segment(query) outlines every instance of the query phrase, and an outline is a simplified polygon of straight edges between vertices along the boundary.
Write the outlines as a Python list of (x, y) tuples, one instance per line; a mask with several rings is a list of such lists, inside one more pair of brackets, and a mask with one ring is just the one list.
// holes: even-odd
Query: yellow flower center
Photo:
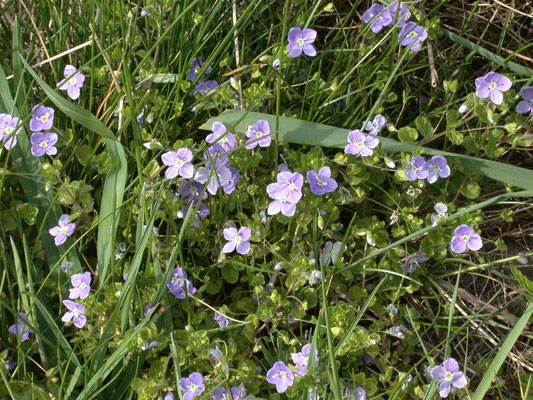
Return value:
[(280, 373), (280, 377), (285, 378), (286, 376), (286, 372), (285, 371), (281, 371)]
[(305, 42), (304, 39), (300, 38), (301, 39), (297, 39), (297, 43), (299, 46), (303, 46)]
[(47, 147), (48, 140), (47, 142), (46, 140), (42, 142), (39, 144), (40, 147), (45, 148)]
[(76, 85), (77, 81), (75, 77), (71, 77), (73, 78), (70, 78), (68, 82), (69, 82), (70, 85)]

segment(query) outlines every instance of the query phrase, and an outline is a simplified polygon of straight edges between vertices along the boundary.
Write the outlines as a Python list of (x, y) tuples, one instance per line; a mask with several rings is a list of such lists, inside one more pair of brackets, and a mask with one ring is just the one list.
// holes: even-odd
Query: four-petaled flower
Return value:
[(474, 228), (464, 224), (457, 227), (454, 232), (454, 235), (451, 241), (451, 249), (456, 253), (461, 253), (465, 252), (467, 248), (471, 250), (476, 251), (482, 248), (483, 244), (482, 239), (479, 234), (475, 233)]
[(77, 72), (76, 68), (72, 65), (66, 65), (64, 71), (65, 79), (59, 82), (57, 86), (61, 90), (66, 90), (68, 95), (72, 100), (76, 100), (80, 95), (80, 89), (83, 85), (85, 80), (85, 76), (81, 73)]
[(348, 143), (345, 148), (345, 153), (357, 155), (364, 157), (370, 156), (373, 154), (373, 150), (379, 143), (379, 139), (374, 137), (365, 135), (359, 130), (354, 130), (349, 132), (347, 137)]
[(77, 303), (70, 300), (64, 300), (63, 303), (69, 311), (66, 312), (61, 319), (64, 322), (68, 322), (72, 321), (75, 326), (80, 329), (84, 327), (87, 321), (87, 319), (84, 314), (86, 310), (82, 304)]
[(229, 242), (224, 245), (222, 252), (224, 253), (231, 253), (236, 249), (237, 252), (242, 255), (248, 254), (250, 250), (250, 245), (249, 241), (251, 236), (251, 228), (243, 226), (237, 232), (237, 229), (233, 227), (230, 227), (223, 230), (223, 234), (224, 238)]
[(33, 333), (32, 329), (29, 328), (29, 324), (27, 320), (27, 314), (23, 312), (19, 312), (18, 315), (16, 324), (12, 325), (8, 328), (8, 332), (20, 336), (22, 342), (28, 339), (30, 333)]
[(336, 190), (338, 186), (337, 182), (331, 178), (331, 171), (329, 167), (326, 166), (321, 168), (318, 172), (311, 170), (307, 172), (307, 179), (310, 185), (311, 192), (316, 195), (323, 195), (332, 192)]
[(446, 218), (448, 215), (448, 209), (446, 205), (447, 204), (442, 203), (438, 202), (440, 203), (435, 204), (434, 208), (437, 213), (438, 214), (432, 214), (431, 217), (432, 226), (434, 226), (438, 225), (438, 220), (441, 219)]
[(180, 388), (184, 393), (183, 400), (191, 400), (195, 397), (201, 394), (205, 389), (203, 382), (203, 376), (197, 372), (193, 372), (188, 378), (184, 378), (180, 379), (179, 384)]
[(411, 21), (406, 23), (403, 27), (398, 37), (402, 46), (407, 46), (411, 45), (410, 50), (415, 51), (415, 52), (419, 50), (422, 43), (427, 39), (428, 35), (427, 30), (423, 27)]
[(22, 127), (21, 124), (21, 120), (8, 114), (0, 114), (0, 144), (3, 144), (4, 148), (8, 150), (14, 147), (17, 143), (17, 136), (20, 132)]
[(411, 13), (408, 8), (398, 1), (387, 7), (386, 11), (388, 11), (392, 17), (394, 25), (395, 23), (399, 27), (403, 27), (407, 22), (411, 15)]
[(221, 328), (226, 327), (227, 327), (229, 322), (227, 318), (223, 315), (217, 312), (215, 312), (214, 319)]
[(176, 152), (170, 151), (165, 153), (161, 156), (163, 163), (169, 167), (165, 172), (166, 178), (171, 179), (175, 178), (179, 175), (186, 179), (192, 178), (194, 174), (194, 167), (190, 161), (193, 159), (192, 151), (187, 148), (179, 148)]
[(186, 299), (186, 294), (189, 295), (194, 294), (196, 291), (191, 281), (185, 278), (185, 276), (181, 267), (176, 267), (172, 272), (172, 273), (167, 284), (167, 286), (172, 294), (178, 299)]
[(89, 294), (91, 289), (90, 285), (91, 281), (91, 276), (90, 272), (86, 272), (82, 274), (75, 274), (71, 276), (71, 283), (73, 287), (70, 291), (69, 296), (70, 299), (75, 299), (79, 298), (82, 299), (86, 299)]
[(365, 130), (372, 134), (377, 135), (387, 123), (386, 119), (383, 115), (379, 114), (373, 120), (368, 122), (365, 127)]
[(336, 242), (334, 243), (330, 241), (326, 241), (324, 248), (320, 255), (320, 261), (322, 266), (325, 267), (331, 264), (335, 264), (336, 261), (341, 248), (342, 242)]
[(436, 155), (426, 162), (426, 168), (428, 172), (427, 181), (431, 184), (437, 181), (439, 177), (443, 178), (447, 178), (450, 174), (450, 168), (447, 163), (446, 157), (440, 155)]
[(220, 158), (215, 159), (217, 160), (207, 162), (204, 167), (199, 168), (196, 174), (194, 179), (198, 182), (205, 184), (207, 181), (207, 191), (212, 195), (216, 194), (220, 186), (224, 183), (230, 181), (233, 177), (231, 170), (227, 166)]
[[(311, 344), (307, 344), (301, 348), (301, 352), (295, 353), (291, 353), (292, 360), (295, 364), (296, 370), (296, 374), (302, 377), (307, 374), (308, 365), (311, 349)], [(315, 362), (318, 362), (318, 351), (319, 350), (315, 349)]]
[(225, 125), (217, 121), (215, 121), (212, 126), (212, 133), (206, 137), (206, 142), (209, 143), (217, 142), (209, 148), (209, 152), (212, 156), (217, 153), (222, 153), (227, 152), (231, 150), (235, 147), (236, 143), (235, 136), (231, 132), (227, 132)]
[(270, 134), (270, 128), (269, 124), (267, 120), (262, 119), (247, 128), (246, 135), (249, 139), (244, 147), (247, 149), (253, 149), (258, 145), (261, 147), (266, 147), (270, 146), (272, 140)]
[(364, 12), (362, 18), (365, 23), (372, 22), (371, 26), (371, 30), (375, 33), (379, 32), (384, 28), (382, 27), (388, 26), (394, 23), (394, 19), (389, 10), (386, 10), (384, 6), (379, 4), (373, 4), (369, 9)]
[(33, 156), (39, 157), (45, 154), (51, 156), (57, 154), (57, 148), (54, 146), (57, 142), (58, 138), (57, 134), (52, 132), (46, 133), (39, 132), (35, 132), (30, 136), (30, 141), (32, 145), (31, 152)]
[(424, 179), (428, 177), (429, 173), (426, 167), (426, 162), (423, 156), (419, 156), (415, 157), (411, 157), (409, 167), (402, 167), (407, 173), (407, 179), (410, 181), (415, 181), (419, 179)]
[(449, 358), (440, 365), (433, 367), (430, 372), (431, 379), (436, 379), (437, 383), (440, 383), (439, 394), (442, 398), (446, 398), (450, 394), (452, 387), (459, 388), (464, 388), (467, 384), (467, 380), (465, 374), (459, 370), (459, 365), (456, 360), (452, 358)]
[(58, 246), (66, 242), (67, 237), (71, 236), (75, 230), (76, 224), (69, 221), (69, 217), (67, 214), (63, 214), (60, 218), (58, 222), (58, 226), (49, 229), (49, 234), (54, 237), (54, 242), (56, 246)]
[(516, 108), (516, 112), (523, 114), (529, 112), (533, 117), (533, 86), (526, 86), (521, 89), (520, 92), (521, 97), (524, 99), (518, 103)]
[(476, 95), (480, 98), (490, 98), (491, 101), (498, 105), (502, 104), (504, 96), (503, 93), (511, 88), (512, 84), (511, 80), (505, 76), (495, 72), (490, 72), (484, 76), (480, 77), (475, 80), (476, 91)]
[(416, 253), (408, 257), (402, 266), (402, 270), (408, 273), (411, 273), (415, 271), (419, 266), (420, 265), (418, 264), (429, 260), (428, 259), (425, 253)]
[(272, 384), (276, 385), (276, 389), (278, 393), (284, 393), (289, 387), (293, 385), (294, 376), (291, 370), (281, 361), (277, 361), (273, 366), (267, 373), (267, 381)]
[(297, 172), (284, 171), (277, 174), (277, 183), (272, 183), (267, 186), (267, 194), (272, 198), (277, 200), (286, 199), (288, 202), (296, 204), (302, 197), (302, 188), (304, 180), (303, 175)]
[(49, 107), (41, 106), (34, 106), (32, 110), (32, 117), (29, 123), (29, 127), (31, 131), (38, 132), (51, 129), (53, 124), (54, 116), (54, 109)]
[(309, 56), (316, 56), (317, 53), (316, 50), (312, 44), (315, 40), (317, 35), (316, 31), (312, 29), (301, 29), (297, 27), (289, 29), (288, 36), (288, 52), (291, 57), (296, 57), (300, 56), (303, 52)]

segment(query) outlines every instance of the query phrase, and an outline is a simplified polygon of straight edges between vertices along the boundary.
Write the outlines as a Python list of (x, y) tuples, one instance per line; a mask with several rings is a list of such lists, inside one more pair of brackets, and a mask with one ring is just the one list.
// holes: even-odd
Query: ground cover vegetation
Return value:
[(333, 1), (206, 0), (88, 1), (8, 0), (1, 3), (0, 118), (0, 333), (0, 398), (18, 399), (336, 399), (529, 399), (533, 392), (532, 316), (533, 312), (531, 124), (533, 113), (532, 3), (525, 1)]

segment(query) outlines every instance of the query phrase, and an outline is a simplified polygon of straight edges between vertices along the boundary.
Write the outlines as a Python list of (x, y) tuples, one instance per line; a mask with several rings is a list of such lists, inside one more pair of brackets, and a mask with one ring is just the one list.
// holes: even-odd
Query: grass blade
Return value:
[(533, 314), (533, 305), (531, 302), (527, 309), (510, 332), (501, 347), (482, 379), (472, 397), (472, 400), (481, 400), (485, 398), (485, 394), (489, 389), (497, 373), (524, 329)]
[[(443, 155), (447, 157), (452, 157), (455, 163), (468, 169), (504, 183), (524, 189), (533, 190), (533, 171), (527, 169), (474, 157), (409, 144), (405, 144), (393, 139), (380, 137), (381, 144), (384, 151), (393, 153), (400, 152), (410, 152), (420, 148), (424, 149), (424, 154), (435, 155)], [(280, 128), (279, 139), (291, 143), (337, 148), (344, 148), (347, 143), (347, 135), (350, 130), (286, 117), (279, 117), (279, 124)], [(202, 125), (200, 129), (210, 130), (213, 122), (218, 121), (229, 127), (234, 127), (234, 131), (245, 133), (247, 126), (256, 122), (260, 119), (266, 119), (272, 127), (276, 125), (276, 115), (234, 110), (227, 110), (220, 115), (212, 118)]]

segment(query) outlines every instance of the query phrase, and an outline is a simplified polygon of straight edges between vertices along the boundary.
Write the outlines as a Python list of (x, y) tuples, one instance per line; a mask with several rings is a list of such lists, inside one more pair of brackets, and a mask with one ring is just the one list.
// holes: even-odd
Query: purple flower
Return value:
[(29, 328), (29, 323), (27, 320), (27, 314), (23, 312), (19, 312), (16, 324), (12, 325), (8, 328), (8, 332), (20, 336), (22, 342), (28, 339), (30, 333), (33, 333), (32, 329)]
[(195, 87), (195, 92), (202, 94), (206, 94), (210, 91), (215, 90), (218, 86), (218, 82), (214, 80), (210, 80), (206, 81), (205, 82), (203, 78), (201, 78), (198, 83)]
[[(208, 216), (210, 212), (208, 208), (203, 204), (199, 203), (196, 213), (194, 209), (193, 210), (192, 212), (196, 220), (191, 224), (194, 227), (198, 227), (200, 226), (200, 222), (199, 218), (204, 218)], [(188, 211), (190, 207), (190, 205), (184, 205), (178, 215), (179, 218), (184, 218), (187, 214)], [(193, 204), (192, 203), (193, 207), (197, 205)]]
[(302, 29), (295, 27), (289, 30), (288, 35), (288, 52), (291, 57), (296, 57), (300, 56), (303, 52), (309, 56), (316, 56), (317, 53), (316, 50), (312, 44), (315, 40), (317, 35), (316, 31), (312, 29)]
[(39, 106), (34, 106), (32, 110), (32, 117), (29, 124), (30, 130), (35, 132), (39, 132), (44, 130), (48, 130), (52, 128), (54, 117), (54, 109), (49, 107), (42, 106), (38, 107)]
[(144, 306), (143, 310), (145, 318), (152, 310), (153, 306), (151, 302), (149, 302)]
[(231, 173), (231, 177), (226, 180), (221, 182), (223, 191), (227, 194), (231, 194), (235, 189), (236, 185), (239, 181), (240, 179), (240, 175), (234, 168), (227, 166)]
[(427, 30), (423, 27), (419, 25), (414, 22), (407, 22), (403, 27), (398, 37), (402, 46), (407, 46), (411, 45), (410, 50), (415, 51), (415, 52), (419, 50), (422, 42), (426, 40), (428, 36)]
[(185, 198), (195, 206), (200, 200), (204, 200), (208, 198), (207, 191), (204, 191), (204, 185), (195, 181), (190, 180), (182, 182), (179, 186), (178, 190), (180, 197)]
[(230, 395), (224, 387), (218, 387), (213, 391), (211, 399), (214, 400), (233, 400), (231, 395), (231, 398)]
[(415, 181), (419, 179), (425, 179), (428, 177), (429, 173), (426, 167), (426, 162), (423, 156), (419, 156), (415, 157), (411, 157), (409, 167), (402, 167), (407, 173), (407, 179), (410, 181)]
[(214, 319), (221, 328), (227, 327), (229, 322), (227, 318), (221, 314), (217, 312), (215, 312)]
[(345, 148), (345, 153), (357, 155), (361, 155), (363, 157), (370, 156), (374, 153), (372, 149), (376, 147), (379, 143), (379, 139), (369, 136), (364, 135), (360, 130), (355, 130), (349, 132), (347, 137), (348, 143)]
[(80, 89), (83, 85), (85, 80), (85, 76), (81, 73), (77, 71), (75, 67), (71, 65), (66, 65), (64, 71), (65, 79), (59, 82), (57, 86), (61, 90), (66, 90), (68, 95), (72, 100), (76, 100), (80, 94)]
[(520, 91), (520, 95), (524, 100), (518, 103), (516, 108), (516, 112), (523, 114), (529, 112), (533, 117), (533, 86), (525, 86), (527, 87), (523, 87)]
[(465, 374), (459, 370), (459, 365), (456, 360), (452, 358), (449, 358), (440, 365), (433, 367), (430, 372), (430, 377), (440, 383), (439, 392), (440, 398), (446, 398), (450, 394), (452, 387), (459, 388), (464, 388), (467, 384), (467, 380)]
[(238, 253), (243, 255), (248, 254), (250, 249), (250, 245), (249, 240), (251, 236), (251, 229), (244, 226), (237, 231), (237, 229), (233, 227), (228, 228), (224, 229), (223, 234), (224, 238), (229, 242), (224, 245), (222, 251), (225, 253), (231, 253), (236, 249)]
[(194, 294), (196, 291), (190, 280), (186, 279), (181, 267), (176, 267), (172, 272), (172, 273), (167, 284), (167, 286), (172, 294), (178, 299), (186, 299), (186, 294), (189, 295)]
[(325, 267), (331, 264), (335, 264), (341, 248), (342, 242), (336, 242), (334, 243), (330, 241), (326, 241), (324, 248), (320, 255), (320, 259), (321, 265)]
[(463, 224), (456, 228), (454, 232), (454, 235), (451, 241), (451, 249), (456, 253), (461, 253), (465, 252), (467, 248), (471, 250), (476, 251), (482, 248), (483, 244), (482, 239), (479, 234), (475, 233), (474, 229), (467, 225)]
[(243, 383), (242, 382), (239, 386), (235, 386), (231, 388), (231, 391), (233, 396), (233, 400), (247, 400), (255, 398), (255, 396), (251, 394), (249, 395), (246, 394), (246, 390)]
[(432, 214), (431, 217), (432, 226), (436, 226), (438, 225), (437, 221), (440, 219), (446, 218), (448, 215), (448, 209), (446, 205), (446, 204), (438, 202), (434, 207), (434, 208), (437, 213), (438, 214)]
[(223, 162), (221, 159), (217, 158), (214, 162), (212, 161), (207, 162), (205, 166), (198, 169), (197, 173), (194, 179), (198, 182), (205, 184), (207, 181), (207, 191), (213, 195), (217, 192), (222, 183), (227, 181), (233, 178), (231, 171)]
[(46, 133), (39, 132), (35, 132), (30, 136), (30, 141), (32, 145), (31, 152), (33, 156), (39, 157), (46, 154), (50, 156), (57, 154), (57, 148), (54, 146), (57, 142), (58, 138), (57, 134), (52, 132)]
[(426, 162), (426, 168), (428, 172), (427, 181), (431, 184), (437, 181), (439, 177), (443, 178), (447, 178), (450, 174), (450, 169), (448, 165), (445, 157), (440, 155), (436, 155)]
[(373, 120), (368, 122), (365, 127), (365, 130), (374, 135), (377, 135), (387, 123), (386, 119), (383, 115), (379, 114)]
[(395, 23), (399, 27), (403, 27), (411, 16), (411, 13), (408, 8), (404, 6), (401, 2), (396, 2), (387, 8), (387, 10), (392, 17), (394, 25)]
[[(226, 133), (227, 129), (226, 129), (225, 125), (217, 121), (215, 121), (212, 126), (212, 133), (206, 137), (206, 143), (212, 143), (216, 141), (215, 145), (214, 145), (209, 148), (216, 148), (212, 151), (209, 151), (211, 155), (218, 153), (228, 152), (234, 148), (236, 144), (236, 140), (234, 135), (230, 132)], [(221, 151), (216, 151), (217, 146)], [(220, 138), (220, 140), (216, 140)]]
[(415, 271), (419, 267), (419, 263), (424, 262), (428, 260), (425, 253), (417, 253), (407, 257), (407, 258), (405, 262), (402, 266), (402, 270), (408, 273), (411, 273)]
[(267, 186), (267, 193), (271, 199), (281, 200), (285, 198), (288, 202), (296, 204), (302, 198), (302, 191), (301, 191), (304, 181), (303, 175), (297, 172), (293, 173), (288, 171), (278, 173), (277, 178), (277, 183), (272, 183)]
[(165, 153), (161, 156), (162, 160), (165, 165), (169, 166), (165, 172), (166, 178), (171, 179), (175, 178), (179, 175), (187, 179), (192, 178), (194, 174), (194, 166), (190, 162), (193, 158), (192, 151), (187, 148), (179, 148), (176, 152), (170, 151)]
[(296, 210), (296, 204), (288, 201), (286, 197), (280, 198), (282, 199), (277, 199), (269, 203), (267, 211), (268, 215), (274, 215), (280, 212), (284, 215), (288, 217), (293, 216)]
[(193, 372), (188, 378), (184, 378), (180, 379), (179, 384), (180, 388), (184, 393), (183, 400), (191, 400), (195, 397), (201, 394), (205, 389), (203, 382), (203, 376), (197, 372)]
[(272, 66), (275, 70), (279, 70), (280, 66), (280, 61), (279, 59), (275, 59), (272, 64)]
[(163, 399), (160, 395), (157, 400), (174, 400), (174, 396), (173, 392), (167, 392), (167, 393)]
[(245, 147), (247, 149), (253, 149), (258, 145), (261, 147), (266, 147), (270, 146), (272, 140), (270, 134), (270, 128), (269, 124), (267, 120), (262, 119), (247, 128), (246, 135), (249, 139)]
[(502, 104), (503, 100), (503, 93), (511, 88), (512, 84), (511, 80), (505, 76), (495, 72), (490, 72), (484, 76), (480, 77), (475, 80), (476, 90), (476, 95), (482, 99), (490, 97), (491, 101), (498, 105)]
[[(307, 374), (308, 365), (311, 349), (311, 344), (307, 344), (301, 348), (301, 352), (297, 353), (291, 353), (292, 360), (295, 364), (297, 370), (296, 374), (302, 377)], [(318, 352), (315, 348), (315, 362), (318, 362)]]
[(352, 387), (346, 387), (343, 399), (346, 400), (366, 400), (366, 392), (363, 388), (359, 387), (356, 388)]
[(60, 218), (56, 227), (49, 229), (49, 234), (54, 237), (55, 237), (54, 241), (56, 246), (58, 246), (65, 243), (66, 239), (73, 234), (76, 224), (69, 221), (69, 217), (67, 214), (63, 214)]
[(70, 262), (68, 261), (61, 265), (60, 264), (60, 268), (65, 272), (67, 272), (71, 270), (73, 266), (73, 262)]
[(90, 272), (86, 272), (82, 274), (75, 274), (71, 276), (71, 283), (74, 288), (70, 289), (69, 299), (75, 299), (79, 298), (82, 299), (86, 299), (89, 294), (91, 289), (90, 285), (91, 281), (91, 276)]
[(385, 6), (378, 4), (373, 4), (369, 9), (365, 11), (362, 17), (363, 21), (366, 23), (372, 22), (371, 29), (375, 34), (379, 32), (384, 28), (382, 27), (388, 26), (394, 23), (394, 19), (389, 10), (385, 10)]
[(3, 144), (4, 148), (8, 150), (14, 147), (17, 143), (17, 135), (19, 134), (22, 127), (21, 124), (21, 120), (8, 114), (0, 114), (0, 144)]
[(338, 186), (337, 182), (331, 178), (331, 171), (329, 167), (325, 166), (317, 172), (312, 170), (307, 172), (307, 179), (310, 185), (311, 192), (316, 195), (323, 195), (332, 192), (336, 190)]
[(77, 303), (70, 300), (64, 300), (63, 303), (69, 311), (66, 312), (61, 319), (64, 322), (68, 322), (72, 321), (75, 326), (80, 329), (84, 327), (87, 321), (87, 319), (84, 314), (86, 310), (82, 304)]
[(278, 393), (284, 393), (289, 387), (293, 385), (294, 376), (291, 370), (281, 361), (277, 361), (273, 366), (267, 373), (267, 381), (272, 384), (276, 384), (276, 389)]
[[(191, 82), (195, 80), (197, 77), (200, 70), (204, 64), (202, 57), (198, 57), (193, 59), (189, 73), (188, 78)], [(212, 70), (212, 66), (208, 66), (204, 72), (204, 76), (205, 75), (209, 74)]]

